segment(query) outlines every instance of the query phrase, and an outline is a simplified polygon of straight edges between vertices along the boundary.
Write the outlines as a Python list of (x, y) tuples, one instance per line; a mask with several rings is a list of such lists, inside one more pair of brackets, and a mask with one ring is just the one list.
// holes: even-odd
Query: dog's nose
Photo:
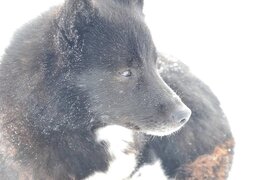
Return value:
[(171, 117), (173, 121), (175, 121), (179, 122), (181, 126), (185, 124), (189, 119), (191, 115), (191, 110), (185, 105), (181, 105), (183, 106), (178, 107), (172, 112)]

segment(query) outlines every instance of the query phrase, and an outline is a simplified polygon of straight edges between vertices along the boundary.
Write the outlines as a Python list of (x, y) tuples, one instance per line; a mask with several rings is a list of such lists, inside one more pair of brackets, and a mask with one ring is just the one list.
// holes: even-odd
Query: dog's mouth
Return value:
[(188, 120), (184, 120), (179, 124), (181, 125), (168, 125), (160, 127), (152, 128), (142, 128), (137, 125), (134, 124), (129, 122), (130, 123), (126, 123), (126, 127), (132, 130), (143, 133), (148, 135), (157, 136), (167, 136), (172, 134), (178, 132), (184, 127)]
[(126, 125), (129, 129), (137, 131), (140, 131), (141, 129), (139, 126), (134, 124), (130, 122), (126, 123)]
[(163, 128), (156, 130), (151, 130), (145, 131), (145, 134), (149, 135), (158, 136), (167, 136), (180, 131), (184, 126), (184, 125), (184, 124), (177, 127), (171, 127)]
[(143, 133), (148, 135), (157, 136), (165, 136), (170, 135), (177, 132), (183, 128), (188, 121), (189, 118), (183, 119), (179, 121), (174, 121), (170, 122), (164, 121), (153, 123), (138, 124), (134, 122), (130, 122), (130, 119), (126, 117), (121, 119), (123, 119), (126, 121), (123, 123), (114, 123), (117, 121), (109, 121), (110, 118), (110, 120), (112, 119), (108, 116), (102, 116), (102, 120), (104, 120), (101, 126), (112, 125), (118, 125), (129, 129), (139, 133)]

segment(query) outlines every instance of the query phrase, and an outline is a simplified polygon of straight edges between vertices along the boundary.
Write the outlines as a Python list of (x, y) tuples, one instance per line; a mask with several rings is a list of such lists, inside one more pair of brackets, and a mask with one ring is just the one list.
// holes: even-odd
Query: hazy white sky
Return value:
[[(156, 46), (160, 51), (178, 58), (191, 67), (191, 70), (208, 84), (218, 96), (229, 119), (236, 139), (237, 145), (233, 169), (230, 180), (253, 179), (269, 179), (269, 173), (267, 172), (269, 159), (269, 112), (268, 108), (269, 96), (269, 25), (269, 0), (190, 0), (186, 1), (180, 0), (145, 0), (145, 9), (146, 19), (151, 30)], [(0, 2), (0, 19), (1, 25), (0, 32), (0, 54), (2, 54), (3, 50), (8, 44), (14, 30), (21, 25), (39, 14), (50, 6), (63, 1), (61, 0), (10, 0)]]

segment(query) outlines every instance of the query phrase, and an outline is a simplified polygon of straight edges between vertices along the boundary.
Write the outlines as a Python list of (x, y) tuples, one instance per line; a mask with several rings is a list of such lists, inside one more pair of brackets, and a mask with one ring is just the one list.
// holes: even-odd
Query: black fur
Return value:
[[(172, 178), (176, 173), (178, 167), (193, 161), (198, 157), (205, 154), (210, 154), (215, 147), (225, 142), (225, 141), (233, 139), (228, 122), (221, 108), (218, 100), (206, 85), (192, 74), (190, 72), (186, 65), (178, 60), (175, 62), (169, 60), (163, 56), (159, 55), (158, 65), (161, 70), (161, 75), (165, 81), (173, 90), (179, 94), (186, 105), (192, 109), (192, 115), (189, 121), (182, 130), (171, 136), (161, 137), (162, 138), (156, 137), (152, 139), (146, 146), (148, 150), (144, 151), (145, 155), (149, 157), (148, 152), (153, 153), (158, 157), (161, 158), (167, 174)], [(147, 160), (147, 162), (151, 162), (152, 160)], [(147, 159), (145, 156), (143, 159)]]
[[(150, 135), (141, 135), (136, 137), (137, 146), (140, 153), (138, 167), (151, 161), (156, 156), (162, 159), (167, 175), (174, 177), (178, 167), (190, 161), (203, 154), (210, 153), (215, 146), (231, 138), (229, 127), (217, 100), (208, 87), (191, 75), (184, 65), (180, 64), (181, 70), (172, 68), (166, 60), (159, 60), (164, 71), (160, 74), (166, 82), (177, 94), (182, 96), (182, 102), (164, 82), (158, 74), (156, 66), (157, 53), (142, 13), (143, 1), (139, 0), (98, 0), (67, 0), (63, 6), (54, 8), (37, 19), (27, 24), (16, 33), (2, 60), (0, 71), (0, 114), (1, 142), (3, 149), (0, 153), (3, 164), (0, 168), (0, 173), (11, 179), (17, 179), (16, 174), (25, 174), (34, 179), (82, 179), (97, 171), (105, 172), (112, 157), (106, 152), (106, 143), (97, 143), (95, 131), (101, 127), (114, 124), (144, 133), (151, 134), (165, 133), (169, 130), (177, 130), (189, 119), (190, 111), (183, 103), (187, 104), (193, 112), (191, 120), (182, 131), (172, 136), (160, 138), (156, 137), (152, 141)], [(12, 170), (16, 172), (14, 178), (9, 175)], [(130, 78), (123, 75), (126, 71), (130, 72)], [(15, 164), (13, 169), (9, 164)]]

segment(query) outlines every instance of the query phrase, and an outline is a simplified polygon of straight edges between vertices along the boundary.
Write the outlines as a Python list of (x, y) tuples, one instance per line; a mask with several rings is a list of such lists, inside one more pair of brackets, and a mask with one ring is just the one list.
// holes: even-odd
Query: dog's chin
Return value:
[(164, 128), (153, 130), (145, 130), (144, 133), (148, 135), (155, 136), (168, 136), (179, 131), (183, 128), (184, 125), (181, 125), (181, 126), (170, 128)]

